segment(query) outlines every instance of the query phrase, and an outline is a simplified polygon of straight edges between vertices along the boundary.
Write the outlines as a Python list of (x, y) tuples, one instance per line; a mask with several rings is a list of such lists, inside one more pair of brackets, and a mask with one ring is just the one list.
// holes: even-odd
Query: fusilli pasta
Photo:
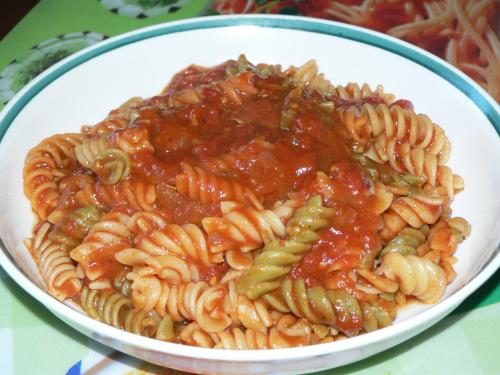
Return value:
[(34, 237), (26, 242), (27, 247), (29, 248), (38, 264), (42, 276), (46, 283), (50, 293), (60, 300), (73, 297), (81, 290), (81, 282), (76, 272), (76, 269), (69, 255), (66, 247), (51, 240), (48, 236), (51, 225), (45, 221), (34, 233)]
[(297, 263), (301, 260), (304, 253), (310, 249), (310, 244), (320, 237), (314, 232), (327, 226), (329, 222), (329, 218), (333, 215), (333, 210), (323, 206), (320, 195), (311, 197), (304, 206), (298, 208), (288, 222), (286, 228), (289, 238), (288, 240), (275, 240), (267, 243), (259, 254), (255, 257), (252, 268), (242, 275), (238, 282), (238, 292), (245, 293), (250, 299), (254, 299), (279, 287), (281, 283), (279, 278), (289, 273), (292, 264)]
[(24, 189), (26, 196), (30, 199), (33, 210), (43, 221), (57, 205), (59, 197), (58, 182), (61, 178), (67, 175), (76, 159), (75, 152), (75, 147), (81, 143), (83, 137), (79, 134), (70, 133), (52, 136), (46, 139), (28, 153), (25, 163), (24, 170)]
[(204, 203), (214, 203), (222, 201), (234, 201), (254, 206), (257, 209), (263, 209), (263, 207), (251, 189), (235, 181), (231, 181), (211, 174), (198, 167), (194, 167), (186, 163), (181, 163), (182, 173), (176, 176), (176, 187), (179, 193), (187, 196), (192, 199), (199, 200)]
[(174, 332), (173, 323), (168, 316), (161, 318), (153, 312), (147, 312), (143, 310), (131, 308), (129, 300), (119, 293), (97, 291), (84, 287), (81, 292), (80, 300), (82, 308), (88, 315), (97, 320), (121, 329), (138, 334), (168, 341), (174, 339)]
[(443, 269), (428, 259), (411, 255), (403, 255), (396, 253), (388, 253), (382, 259), (382, 271), (390, 280), (397, 280), (402, 293), (409, 295), (414, 295), (425, 303), (433, 303), (439, 300), (443, 295), (445, 291), (447, 283), (446, 277)]
[(280, 65), (252, 64), (243, 55), (211, 69), (192, 65), (176, 75), (161, 94), (148, 99), (132, 98), (94, 126), (83, 126), (81, 133), (58, 134), (46, 139), (28, 153), (24, 170), (24, 189), (38, 220), (26, 245), (32, 253), (49, 292), (61, 301), (72, 297), (90, 317), (114, 327), (161, 340), (224, 349), (274, 349), (331, 342), (386, 327), (394, 322), (397, 306), (404, 305), (410, 296), (424, 303), (437, 303), (455, 277), (456, 248), (470, 234), (471, 226), (464, 218), (452, 217), (451, 204), (456, 194), (464, 189), (464, 181), (446, 165), (452, 146), (443, 129), (424, 114), (418, 114), (409, 100), (397, 100), (381, 86), (332, 84), (319, 70), (314, 60), (283, 70)]

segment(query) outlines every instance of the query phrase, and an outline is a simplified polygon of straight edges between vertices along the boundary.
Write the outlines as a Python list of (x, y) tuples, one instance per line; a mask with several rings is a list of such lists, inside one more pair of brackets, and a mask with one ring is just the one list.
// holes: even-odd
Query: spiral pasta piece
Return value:
[(149, 211), (155, 209), (156, 193), (156, 187), (155, 185), (139, 179), (128, 179), (120, 181), (113, 185), (106, 185), (96, 181), (91, 176), (87, 176), (79, 180), (80, 190), (75, 193), (75, 200), (81, 205), (94, 205), (101, 209), (106, 209), (111, 210), (123, 206), (127, 206), (136, 211)]
[(48, 237), (55, 242), (69, 249), (73, 248), (80, 244), (91, 228), (94, 225), (100, 220), (101, 214), (95, 206), (87, 206), (78, 208), (72, 211), (61, 220), (57, 222), (51, 232), (49, 233)]
[(131, 167), (129, 157), (120, 149), (111, 147), (106, 136), (101, 136), (97, 138), (86, 139), (74, 149), (79, 163), (83, 166), (95, 172), (101, 182), (106, 185), (114, 185), (119, 181), (129, 176)]
[(230, 250), (225, 253), (225, 259), (228, 265), (233, 269), (239, 271), (244, 271), (249, 270), (253, 263), (253, 258), (252, 253), (244, 253), (238, 250)]
[(295, 241), (306, 244), (311, 243), (317, 240), (320, 236), (315, 232), (328, 226), (334, 213), (334, 209), (323, 206), (321, 195), (315, 195), (308, 199), (306, 204), (298, 208), (287, 223), (286, 230), (290, 238)]
[(391, 205), (393, 201), (394, 194), (388, 191), (386, 186), (380, 182), (376, 182), (374, 187), (375, 193), (375, 201), (373, 209), (374, 212), (379, 215), (385, 212)]
[(126, 204), (135, 210), (153, 210), (156, 199), (156, 189), (155, 185), (139, 180), (124, 180), (112, 186), (106, 186), (102, 185), (97, 188), (96, 195), (99, 201), (109, 207), (113, 207), (122, 204)]
[[(159, 209), (155, 209), (151, 211), (140, 211), (135, 213), (130, 219), (127, 225), (130, 231), (136, 236), (139, 234), (147, 234), (155, 230), (160, 230), (165, 228), (168, 224), (171, 218), (166, 212)], [(136, 242), (136, 238), (134, 238), (134, 242)]]
[(379, 255), (382, 256), (388, 253), (398, 253), (404, 255), (417, 255), (417, 250), (419, 246), (423, 244), (426, 240), (426, 236), (429, 230), (428, 226), (425, 225), (418, 229), (408, 227), (403, 229), (399, 234), (384, 246)]
[(310, 245), (291, 240), (286, 241), (280, 240), (274, 240), (265, 245), (261, 252), (255, 258), (252, 267), (240, 277), (237, 283), (239, 292), (244, 294), (249, 298), (253, 300), (264, 294), (280, 287), (281, 283), (280, 278), (289, 273), (292, 264), (297, 263), (301, 260), (304, 253), (310, 249)]
[(93, 165), (93, 169), (103, 184), (108, 185), (114, 185), (119, 181), (129, 176), (130, 172), (130, 161), (127, 155), (122, 151), (118, 149), (108, 149), (103, 151), (102, 151), (97, 154)]
[(287, 72), (292, 75), (294, 83), (300, 86), (305, 86), (310, 90), (315, 90), (324, 95), (329, 96), (335, 96), (341, 99), (348, 101), (356, 100), (361, 101), (365, 99), (373, 99), (377, 98), (387, 105), (393, 102), (395, 98), (393, 94), (385, 93), (382, 85), (378, 85), (374, 91), (366, 82), (361, 86), (356, 83), (351, 82), (344, 86), (341, 85), (335, 86), (322, 74), (318, 74), (318, 68), (315, 60), (311, 59), (298, 68), (290, 68)]
[(426, 177), (426, 182), (433, 186), (436, 184), (437, 171), (438, 165), (438, 160), (436, 156), (420, 147), (414, 147), (413, 149), (409, 143), (398, 143), (396, 139), (387, 137), (383, 134), (374, 139), (368, 150), (363, 154), (371, 159), (379, 163), (383, 163), (388, 162), (393, 169), (399, 173), (408, 173), (413, 175)]
[(298, 68), (290, 69), (290, 73), (292, 73), (293, 80), (297, 85), (301, 85), (306, 86), (310, 84), (313, 79), (317, 76), (318, 72), (318, 67), (315, 60), (311, 59)]
[(141, 238), (136, 247), (152, 255), (166, 255), (171, 254), (192, 259), (200, 262), (205, 265), (211, 265), (213, 257), (209, 252), (205, 235), (199, 227), (193, 224), (178, 225), (176, 224), (171, 224), (160, 230), (154, 230)]
[(38, 145), (29, 151), (27, 155), (23, 172), (24, 178), (24, 191), (27, 197), (30, 199), (33, 211), (39, 216), (41, 220), (45, 220), (51, 212), (57, 205), (60, 196), (57, 181), (66, 175), (68, 169), (76, 160), (75, 151), (75, 147), (81, 143), (83, 138), (81, 134), (68, 133), (66, 134), (59, 134), (45, 139)]
[(44, 222), (35, 232), (33, 238), (27, 240), (26, 244), (32, 253), (39, 266), (40, 272), (47, 286), (48, 292), (60, 300), (64, 300), (72, 297), (78, 293), (82, 286), (73, 262), (69, 256), (66, 247), (52, 240), (48, 237), (51, 227), (50, 223)]
[(368, 302), (370, 301), (361, 301), (360, 306), (362, 310), (363, 318), (363, 327), (366, 332), (371, 332), (378, 329), (386, 327), (392, 324), (394, 320), (396, 315), (396, 311), (394, 307), (389, 308), (376, 301)]
[(451, 201), (454, 199), (454, 195), (458, 192), (462, 191), (464, 188), (464, 182), (462, 178), (458, 175), (453, 173), (450, 167), (442, 165), (437, 166), (436, 184), (445, 188), (448, 199)]
[(464, 189), (463, 179), (459, 176), (452, 173), (450, 168), (442, 165), (437, 156), (421, 147), (416, 147), (412, 148), (409, 143), (399, 144), (396, 139), (382, 136), (378, 136), (364, 154), (371, 159), (379, 163), (383, 163), (388, 162), (396, 172), (406, 174), (408, 173), (415, 176), (424, 176), (428, 185), (435, 186), (443, 186), (446, 190), (447, 195), (449, 200), (453, 199), (455, 193)]
[(93, 126), (84, 126), (81, 131), (89, 137), (97, 137), (109, 134), (116, 130), (124, 128), (135, 121), (139, 114), (139, 107), (145, 101), (139, 97), (132, 97), (117, 108), (111, 111), (105, 120), (102, 121)]
[(80, 296), (80, 302), (83, 309), (88, 315), (94, 319), (115, 327), (137, 334), (149, 337), (170, 341), (175, 337), (174, 333), (173, 322), (168, 315), (161, 318), (153, 311), (149, 312), (142, 310), (132, 308), (129, 299), (125, 298), (122, 294), (110, 291), (101, 292), (103, 291), (92, 290), (87, 287), (83, 287)]
[[(114, 258), (114, 254), (119, 251), (132, 245), (131, 240), (131, 233), (127, 227), (130, 216), (116, 212), (111, 212), (104, 215), (98, 223), (94, 225), (81, 244), (73, 249), (70, 253), (71, 258), (79, 263), (82, 267), (87, 277), (91, 280), (96, 280), (104, 275), (103, 263), (104, 258), (109, 262), (116, 262)], [(99, 256), (100, 260), (99, 264), (94, 264), (93, 259), (95, 256)]]
[(293, 197), (284, 201), (277, 201), (274, 205), (272, 211), (279, 217), (281, 221), (286, 222), (291, 218), (297, 208), (303, 206), (305, 202), (302, 198)]
[(280, 287), (277, 291), (264, 295), (263, 298), (270, 306), (283, 313), (293, 313), (295, 316), (306, 319), (313, 323), (329, 325), (345, 333), (349, 336), (355, 335), (361, 328), (360, 323), (362, 323), (362, 313), (358, 302), (352, 295), (345, 291), (341, 290), (327, 290), (321, 287), (310, 288), (306, 288), (304, 280), (300, 279), (294, 280), (287, 278), (282, 283)]
[(445, 291), (447, 283), (446, 277), (443, 269), (431, 261), (425, 258), (417, 257), (413, 255), (403, 255), (396, 253), (388, 253), (382, 259), (381, 270), (388, 279), (398, 281), (400, 290), (403, 294), (415, 296), (424, 303), (435, 303), (442, 297)]
[(236, 248), (244, 252), (247, 252), (258, 248), (264, 243), (270, 242), (276, 238), (283, 238), (286, 234), (285, 226), (278, 216), (272, 210), (257, 210), (247, 207), (235, 202), (221, 202), (222, 217), (207, 217), (201, 220), (203, 227), (207, 233), (210, 251), (216, 253)]
[(355, 286), (357, 289), (369, 294), (395, 293), (399, 289), (399, 285), (395, 281), (387, 279), (384, 275), (364, 268), (359, 268), (355, 270), (358, 275), (362, 276), (364, 280), (368, 281), (370, 285), (367, 286), (366, 283), (361, 283), (357, 282)]
[(133, 280), (131, 298), (133, 305), (137, 308), (147, 311), (153, 310), (161, 316), (169, 315), (175, 321), (179, 321), (188, 320), (195, 321), (205, 330), (209, 332), (217, 332), (226, 329), (231, 323), (231, 319), (228, 314), (229, 312), (229, 305), (227, 297), (227, 290), (221, 286), (209, 286), (205, 281), (187, 283), (176, 286), (171, 286), (165, 281), (153, 276), (138, 276)]
[(176, 188), (179, 193), (194, 200), (199, 200), (204, 203), (215, 203), (223, 201), (233, 201), (252, 206), (259, 210), (264, 208), (251, 189), (238, 182), (229, 180), (212, 174), (199, 167), (194, 167), (186, 163), (181, 163), (182, 173), (176, 176)]
[(321, 196), (315, 195), (309, 199), (305, 205), (296, 209), (286, 226), (289, 240), (275, 240), (266, 244), (259, 254), (255, 257), (252, 267), (239, 278), (237, 285), (238, 292), (243, 293), (249, 298), (253, 300), (264, 294), (276, 289), (280, 286), (279, 278), (289, 273), (291, 269), (291, 265), (300, 261), (306, 251), (310, 249), (312, 242), (316, 241), (319, 237), (316, 231), (329, 226), (329, 220), (334, 213), (333, 208), (323, 207)]
[(308, 89), (317, 91), (323, 95), (330, 96), (335, 96), (344, 100), (359, 100), (375, 98), (380, 98), (384, 103), (389, 104), (394, 101), (394, 95), (385, 93), (382, 85), (378, 85), (374, 91), (366, 82), (361, 86), (356, 83), (351, 82), (344, 86), (340, 85), (335, 86), (325, 77), (323, 73), (318, 74), (318, 68), (315, 60), (310, 60), (298, 68), (290, 68), (288, 71), (293, 77), (295, 83), (302, 86), (307, 86)]
[(249, 329), (265, 333), (268, 327), (272, 327), (273, 323), (269, 312), (264, 301), (252, 301), (242, 295), (238, 295), (238, 297), (231, 306), (235, 309), (230, 315), (234, 323), (239, 324)]
[(412, 109), (406, 109), (396, 105), (390, 107), (386, 104), (381, 104), (375, 105), (368, 103), (364, 103), (359, 113), (357, 107), (349, 107), (340, 111), (340, 115), (351, 134), (352, 138), (366, 145), (368, 140), (382, 135), (389, 139), (393, 139), (401, 143), (407, 143), (413, 148), (421, 148), (437, 157), (438, 164), (443, 165), (448, 160), (451, 148), (450, 143), (442, 128), (432, 122), (427, 115), (417, 114)]
[(81, 306), (86, 313), (94, 319), (101, 321), (118, 328), (122, 328), (122, 324), (120, 320), (120, 310), (125, 307), (130, 307), (130, 301), (119, 293), (103, 293), (99, 291), (89, 289), (88, 287), (83, 287), (80, 296)]
[(470, 235), (471, 229), (471, 225), (463, 218), (459, 217), (456, 217), (442, 220), (437, 223), (431, 228), (427, 241), (431, 250), (439, 251), (443, 256), (447, 257), (453, 255), (461, 242)]
[(186, 261), (178, 256), (168, 255), (153, 256), (143, 251), (132, 248), (126, 248), (116, 253), (115, 258), (119, 263), (133, 267), (133, 274), (141, 276), (153, 275), (158, 277), (163, 280), (167, 281), (169, 285), (178, 285), (192, 281), (198, 281), (200, 277), (198, 269), (195, 264)]
[(154, 148), (149, 139), (149, 132), (147, 128), (141, 127), (127, 127), (127, 128), (119, 130), (113, 133), (112, 141), (113, 145), (116, 145), (117, 149), (121, 150), (124, 154), (130, 156), (142, 152), (146, 152), (150, 153), (154, 152)]
[(271, 348), (268, 334), (254, 331), (248, 329), (244, 330), (238, 328), (234, 328), (228, 332), (223, 332), (216, 334), (211, 334), (203, 330), (197, 323), (194, 322), (187, 325), (182, 331), (180, 335), (181, 341), (190, 345), (208, 348), (214, 348), (217, 344), (219, 348), (236, 349), (267, 349)]
[(324, 342), (314, 330), (310, 323), (290, 315), (284, 315), (277, 321), (276, 326), (271, 328), (267, 333), (246, 328), (231, 328), (225, 331), (214, 333), (205, 332), (197, 323), (191, 323), (184, 328), (180, 335), (181, 341), (191, 345), (213, 348), (226, 349), (274, 349), (308, 345), (315, 343)]
[(464, 219), (460, 217), (453, 218), (443, 219), (432, 226), (427, 241), (427, 249), (423, 249), (419, 255), (423, 256), (435, 262), (438, 262), (445, 272), (448, 285), (456, 278), (457, 274), (453, 267), (457, 260), (453, 255), (462, 241), (470, 235), (471, 227), (469, 223)]
[(84, 168), (92, 169), (95, 162), (98, 154), (111, 148), (110, 147), (108, 141), (107, 136), (104, 135), (97, 138), (84, 139), (82, 143), (75, 147), (75, 153), (78, 161)]
[(346, 86), (339, 85), (335, 86), (335, 90), (331, 94), (345, 100), (360, 100), (374, 98), (378, 98), (382, 100), (387, 105), (393, 102), (395, 98), (393, 94), (385, 92), (382, 85), (377, 85), (375, 89), (372, 89), (369, 85), (365, 83), (360, 86), (358, 83), (349, 82)]
[[(134, 307), (147, 311), (154, 310), (161, 316), (171, 313), (172, 318), (176, 321), (182, 321), (186, 315), (191, 321), (194, 317), (196, 308), (195, 303), (199, 296), (209, 286), (203, 282), (181, 285), (178, 287), (172, 287), (166, 282), (154, 276), (142, 276), (134, 275), (132, 286), (131, 300)], [(180, 298), (179, 304), (176, 301)], [(179, 313), (179, 308), (183, 313)], [(173, 302), (168, 302), (175, 300), (175, 303)], [(186, 298), (183, 297), (186, 293)]]
[(433, 202), (429, 203), (425, 201), (425, 197), (417, 196), (411, 197), (400, 197), (393, 201), (390, 210), (394, 212), (405, 222), (415, 228), (419, 228), (425, 224), (433, 224), (438, 220), (442, 212), (442, 202)]
[(131, 268), (129, 267), (124, 267), (116, 274), (113, 280), (112, 284), (115, 289), (120, 292), (123, 296), (128, 298), (130, 296), (131, 292), (131, 286), (132, 282), (131, 281), (127, 279), (127, 275), (131, 272)]
[(230, 280), (228, 284), (229, 314), (234, 324), (241, 325), (251, 330), (266, 333), (268, 328), (274, 326), (274, 321), (269, 310), (266, 302), (262, 300), (252, 301), (245, 296), (237, 293), (234, 281)]
[(388, 241), (395, 237), (395, 236), (408, 225), (395, 211), (389, 210), (382, 214), (383, 228), (380, 233), (381, 237), (384, 241)]

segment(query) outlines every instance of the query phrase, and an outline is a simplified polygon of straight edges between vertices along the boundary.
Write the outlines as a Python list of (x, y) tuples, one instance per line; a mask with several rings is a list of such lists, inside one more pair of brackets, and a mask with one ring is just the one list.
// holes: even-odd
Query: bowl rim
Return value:
[[(414, 62), (440, 76), (462, 92), (474, 103), (488, 119), (498, 135), (500, 131), (500, 113), (499, 106), (487, 92), (470, 78), (447, 62), (420, 48), (398, 39), (368, 29), (332, 21), (304, 17), (277, 15), (229, 15), (198, 18), (164, 23), (139, 29), (110, 38), (84, 49), (60, 61), (41, 74), (23, 88), (9, 101), (0, 114), (0, 147), (4, 144), (3, 139), (10, 126), (17, 116), (30, 101), (49, 84), (67, 72), (91, 59), (123, 46), (158, 36), (194, 30), (242, 26), (287, 29), (325, 34), (367, 44), (399, 55)], [(101, 332), (94, 339), (101, 337), (111, 338), (133, 347), (139, 347), (146, 350), (188, 358), (233, 362), (269, 362), (314, 357), (356, 349), (379, 343), (391, 338), (396, 338), (407, 333), (414, 335), (427, 322), (432, 322), (448, 313), (484, 283), (500, 266), (500, 254), (498, 244), (481, 270), (468, 281), (461, 289), (419, 314), (397, 324), (372, 332), (337, 342), (293, 348), (266, 350), (232, 350), (204, 348), (160, 341), (127, 332), (94, 320), (54, 298), (31, 281), (17, 266), (0, 237), (0, 265), (15, 282), (58, 316), (74, 322), (90, 331)]]

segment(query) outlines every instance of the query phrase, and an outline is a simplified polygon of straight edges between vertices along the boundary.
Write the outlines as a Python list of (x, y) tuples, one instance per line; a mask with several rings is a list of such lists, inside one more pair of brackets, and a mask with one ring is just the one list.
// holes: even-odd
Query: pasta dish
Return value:
[(80, 133), (53, 134), (28, 152), (24, 169), (24, 190), (38, 219), (26, 244), (38, 265), (48, 291), (59, 300), (74, 299), (90, 317), (121, 329), (161, 340), (205, 347), (231, 349), (271, 349), (323, 343), (347, 338), (391, 325), (399, 307), (415, 301), (427, 304), (438, 302), (455, 276), (455, 250), (471, 231), (466, 219), (451, 216), (450, 202), (464, 187), (463, 179), (446, 166), (452, 147), (442, 128), (425, 115), (415, 112), (412, 102), (364, 84), (335, 85), (326, 79), (312, 59), (298, 68), (260, 63), (255, 66), (243, 56), (211, 68), (192, 65), (178, 73), (161, 93), (148, 99), (133, 97), (94, 126), (83, 126)]

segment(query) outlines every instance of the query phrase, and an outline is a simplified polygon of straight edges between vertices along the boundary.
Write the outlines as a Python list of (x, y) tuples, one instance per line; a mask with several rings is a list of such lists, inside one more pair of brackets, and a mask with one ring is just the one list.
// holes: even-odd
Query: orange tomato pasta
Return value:
[(45, 139), (27, 154), (24, 172), (24, 187), (38, 220), (27, 243), (50, 293), (60, 300), (74, 299), (91, 318), (140, 335), (191, 345), (231, 349), (267, 349), (326, 343), (389, 326), (408, 299), (436, 304), (456, 275), (453, 268), (457, 246), (470, 234), (470, 226), (464, 218), (452, 217), (450, 206), (455, 195), (464, 188), (464, 181), (445, 165), (452, 149), (443, 129), (425, 115), (415, 112), (410, 100), (397, 100), (380, 86), (373, 88), (352, 83), (345, 86), (334, 85), (320, 73), (314, 60), (283, 70), (280, 65), (252, 64), (242, 55), (210, 69), (193, 65), (179, 72), (161, 93), (148, 99), (133, 98), (93, 127), (85, 126), (80, 133), (58, 134)]

